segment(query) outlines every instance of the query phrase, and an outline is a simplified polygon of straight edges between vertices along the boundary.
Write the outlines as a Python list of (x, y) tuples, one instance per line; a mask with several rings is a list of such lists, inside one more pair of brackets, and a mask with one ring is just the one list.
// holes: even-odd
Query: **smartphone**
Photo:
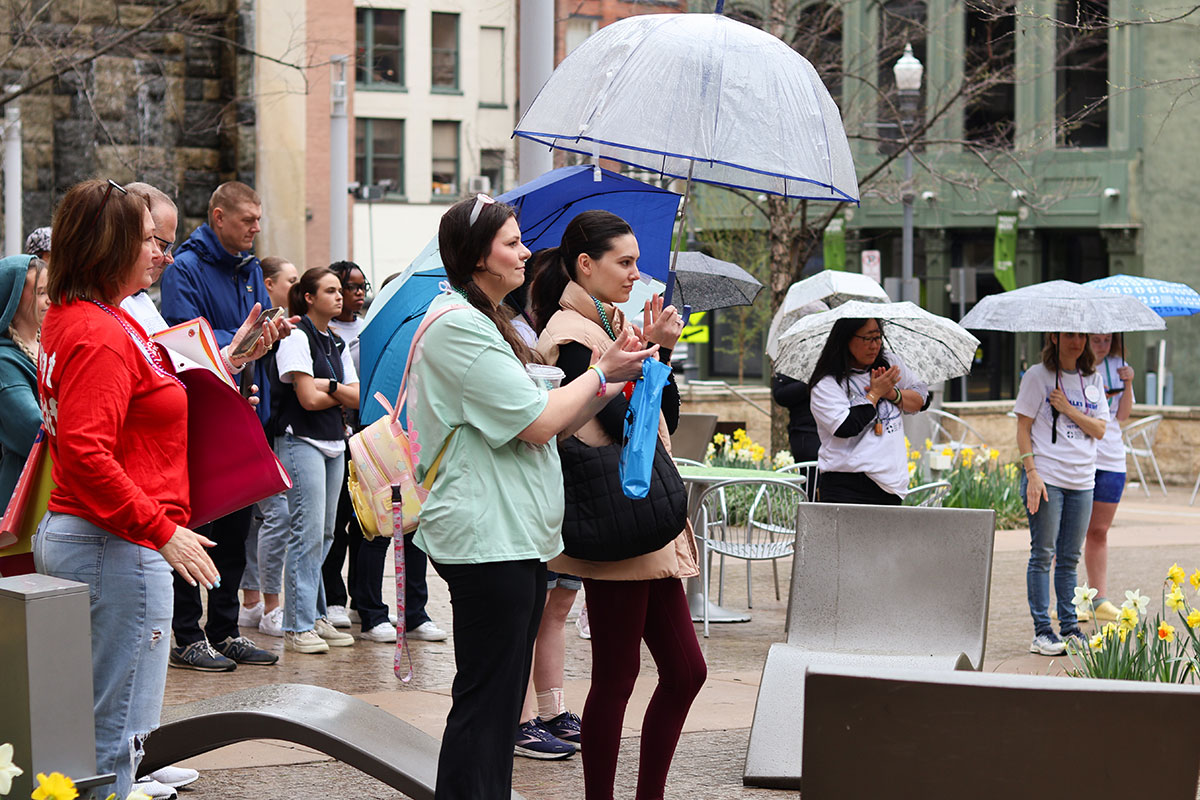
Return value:
[(276, 321), (284, 316), (285, 312), (282, 307), (273, 307), (262, 312), (255, 322), (252, 331), (242, 340), (237, 349), (230, 353), (231, 357), (245, 357), (253, 350), (262, 334), (263, 328), (268, 321)]

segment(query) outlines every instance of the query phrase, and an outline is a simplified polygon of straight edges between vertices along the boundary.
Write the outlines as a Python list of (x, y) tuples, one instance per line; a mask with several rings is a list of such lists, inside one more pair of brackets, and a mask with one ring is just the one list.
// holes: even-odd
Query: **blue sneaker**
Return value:
[(558, 739), (573, 745), (576, 750), (581, 750), (581, 718), (569, 710), (548, 720), (539, 720), (545, 729)]
[(567, 758), (574, 754), (575, 746), (556, 738), (536, 717), (535, 719), (522, 723), (518, 728), (514, 745), (514, 754), (523, 757), (545, 760), (554, 760)]

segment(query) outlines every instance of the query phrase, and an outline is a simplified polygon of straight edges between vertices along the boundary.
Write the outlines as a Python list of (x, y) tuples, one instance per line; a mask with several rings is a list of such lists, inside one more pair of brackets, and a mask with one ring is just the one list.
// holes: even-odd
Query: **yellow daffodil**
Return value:
[(1175, 611), (1182, 611), (1185, 607), (1186, 603), (1183, 595), (1177, 584), (1176, 587), (1165, 597), (1165, 602), (1168, 608)]
[(1123, 630), (1132, 629), (1136, 627), (1139, 620), (1139, 616), (1135, 608), (1124, 604), (1119, 613), (1118, 621), (1120, 626)]
[(1089, 643), (1089, 647), (1093, 650), (1099, 650), (1103, 647), (1104, 637), (1100, 632), (1090, 638)]
[(1125, 643), (1129, 631), (1130, 630), (1123, 626), (1118, 629), (1118, 635), (1120, 643)]
[(907, 465), (908, 474), (912, 475), (916, 471), (917, 467), (915, 462), (909, 461)]
[(1119, 627), (1113, 622), (1107, 622), (1100, 632), (1106, 637), (1110, 637), (1117, 633)]
[(713, 443), (719, 446), (723, 445), (726, 440), (726, 436), (721, 433), (717, 433), (713, 438)]
[(1194, 609), (1186, 616), (1186, 622), (1189, 628), (1196, 628), (1200, 623), (1200, 610)]
[(13, 762), (14, 749), (11, 743), (0, 744), (0, 796), (7, 795), (11, 790), (12, 782), (13, 778), (23, 774), (23, 770), (15, 765)]
[(1175, 562), (1168, 570), (1168, 578), (1176, 587), (1186, 579), (1186, 572)]
[(1198, 569), (1189, 577), (1189, 581), (1191, 585), (1195, 590), (1200, 591), (1200, 569)]
[(920, 451), (912, 450), (909, 454), (909, 459), (912, 461), (919, 461), (923, 455)]
[(926, 438), (924, 443), (926, 451), (931, 451), (935, 445), (930, 438)]
[(963, 456), (969, 458), (974, 456), (974, 450), (970, 447), (963, 447), (960, 452)]
[(941, 455), (949, 457), (954, 457), (954, 451), (950, 447), (946, 447), (941, 451)]
[(904, 437), (905, 446), (906, 450), (911, 450), (911, 443), (907, 436)]
[(1077, 611), (1088, 610), (1092, 608), (1093, 600), (1098, 593), (1098, 589), (1089, 587), (1086, 584), (1081, 587), (1075, 587), (1072, 603)]
[(1175, 638), (1175, 628), (1164, 621), (1159, 626), (1157, 632), (1158, 638), (1167, 642), (1173, 642)]
[(1139, 588), (1134, 590), (1125, 592), (1126, 599), (1122, 604), (1122, 608), (1132, 609), (1140, 615), (1144, 615), (1146, 611), (1149, 601), (1149, 597), (1141, 594)]
[(38, 773), (36, 777), (39, 785), (33, 792), (31, 796), (32, 800), (75, 800), (78, 796), (78, 792), (75, 788), (73, 781), (68, 777), (58, 772), (53, 772), (48, 776), (43, 773)]
[(994, 462), (998, 461), (1000, 454), (998, 450), (992, 447), (989, 451), (989, 460)]

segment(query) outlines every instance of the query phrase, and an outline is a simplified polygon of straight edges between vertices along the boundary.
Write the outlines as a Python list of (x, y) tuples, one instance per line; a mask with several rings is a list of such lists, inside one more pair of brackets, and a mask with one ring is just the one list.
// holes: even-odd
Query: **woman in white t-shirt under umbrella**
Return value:
[[(1017, 415), (1017, 443), (1024, 472), (1021, 483), (1022, 496), (1027, 508), (1031, 539), (1031, 552), (1027, 569), (1027, 598), (1035, 629), (1030, 651), (1040, 655), (1061, 655), (1065, 650), (1064, 638), (1075, 638), (1081, 647), (1086, 647), (1086, 637), (1081, 633), (1073, 604), (1077, 567), (1092, 508), (1097, 442), (1104, 437), (1109, 417), (1103, 380), (1094, 370), (1094, 358), (1085, 332), (1048, 333), (1039, 364), (1031, 365), (1022, 378), (1014, 410)], [(1052, 629), (1048, 608), (1051, 562), (1060, 630), (1057, 636)]]
[(1098, 590), (1094, 602), (1094, 613), (1098, 621), (1115, 621), (1119, 615), (1119, 609), (1107, 599), (1107, 535), (1126, 484), (1126, 458), (1120, 425), (1129, 419), (1134, 401), (1133, 380), (1135, 371), (1124, 361), (1123, 338), (1121, 333), (1090, 334), (1090, 347), (1096, 359), (1096, 371), (1103, 380), (1110, 414), (1105, 434), (1097, 444), (1096, 468), (1092, 510), (1084, 548), (1084, 557), (1089, 585)]
[(884, 350), (884, 333), (880, 319), (843, 318), (835, 321), (811, 376), (811, 410), (816, 421), (820, 443), (818, 462), (820, 473), (817, 497), (820, 502), (899, 505), (907, 493), (909, 482), (908, 460), (901, 414), (921, 411), (928, 395), (928, 388), (916, 378), (896, 354)]

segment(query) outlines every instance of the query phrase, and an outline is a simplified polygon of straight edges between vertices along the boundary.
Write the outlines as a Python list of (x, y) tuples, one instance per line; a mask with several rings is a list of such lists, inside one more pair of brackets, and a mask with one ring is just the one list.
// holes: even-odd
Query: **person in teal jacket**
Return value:
[(0, 509), (6, 507), (17, 482), (42, 421), (36, 385), (38, 337), (41, 322), (49, 304), (46, 288), (46, 263), (30, 255), (19, 255), (0, 259)]

